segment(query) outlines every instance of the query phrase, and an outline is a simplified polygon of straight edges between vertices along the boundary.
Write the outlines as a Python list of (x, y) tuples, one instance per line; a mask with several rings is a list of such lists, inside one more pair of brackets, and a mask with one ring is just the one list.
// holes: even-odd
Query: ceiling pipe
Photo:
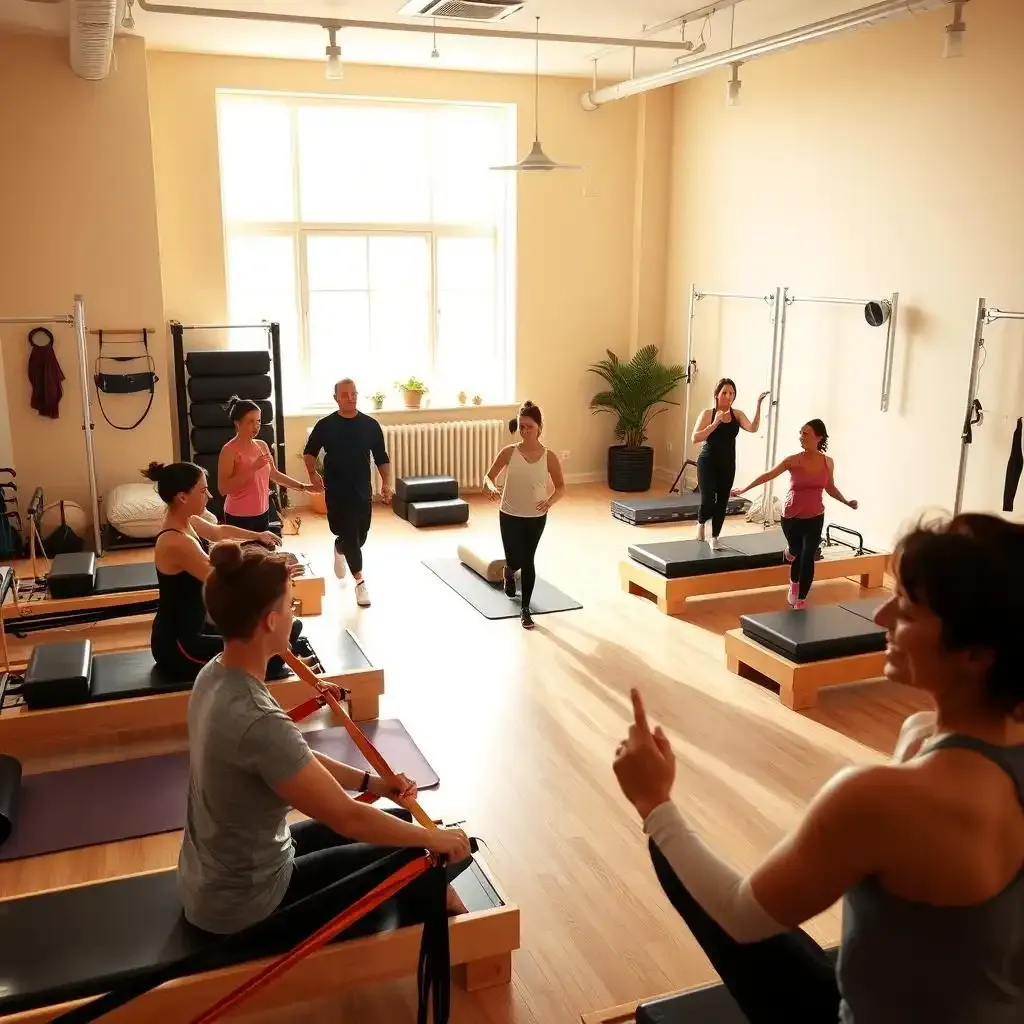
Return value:
[(580, 98), (584, 110), (593, 111), (610, 102), (678, 83), (716, 69), (739, 63), (747, 63), (758, 58), (860, 28), (947, 6), (953, 0), (887, 0), (857, 10), (694, 60), (687, 60), (665, 71), (632, 79), (610, 86), (585, 92)]
[(149, 0), (136, 0), (138, 6), (147, 12), (159, 14), (313, 25), (330, 30), (357, 29), (392, 32), (466, 36), (493, 39), (506, 39), (584, 44), (601, 46), (669, 50), (686, 50), (681, 40), (656, 40), (639, 38), (543, 33), (539, 35), (531, 31), (491, 30), (466, 25), (416, 24), (354, 19), (331, 19), (318, 16), (208, 8), (154, 3)]

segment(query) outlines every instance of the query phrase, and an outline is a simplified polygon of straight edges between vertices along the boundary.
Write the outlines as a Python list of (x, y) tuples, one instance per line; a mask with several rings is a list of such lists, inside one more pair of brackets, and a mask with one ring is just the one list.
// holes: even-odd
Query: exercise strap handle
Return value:
[[(156, 365), (148, 347), (148, 329), (142, 328), (140, 341), (145, 355), (119, 356), (103, 356), (103, 330), (98, 330), (99, 350), (95, 365), (94, 382), (96, 386), (97, 402), (105, 421), (115, 429), (125, 431), (133, 430), (145, 420), (151, 409), (155, 398), (155, 388), (159, 378), (156, 373)], [(115, 424), (109, 417), (104, 409), (101, 396), (103, 392), (115, 394), (130, 394), (148, 392), (149, 398), (144, 410), (135, 422), (129, 425)], [(100, 368), (101, 361), (105, 358), (118, 363), (145, 359), (149, 368), (147, 372), (111, 374), (102, 372)]]
[(275, 960), (198, 1016), (192, 1018), (189, 1024), (212, 1024), (295, 965), (330, 942), (334, 937), (352, 926), (367, 914), (376, 909), (433, 866), (429, 857), (422, 857), (404, 866), (288, 952)]
[[(367, 762), (380, 777), (390, 784), (396, 783), (396, 774), (383, 757), (352, 720), (336, 698), (323, 682), (309, 667), (290, 651), (283, 653), (283, 659), (294, 674), (312, 686), (331, 708), (333, 713), (349, 734), (356, 746)], [(419, 824), (426, 828), (438, 828), (437, 824), (426, 813), (415, 798), (395, 800), (410, 812)]]

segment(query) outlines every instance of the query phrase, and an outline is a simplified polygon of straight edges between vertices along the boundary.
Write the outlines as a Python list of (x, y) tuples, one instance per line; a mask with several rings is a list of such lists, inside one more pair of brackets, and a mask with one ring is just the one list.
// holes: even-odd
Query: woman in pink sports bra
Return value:
[(806, 608), (806, 599), (813, 581), (815, 561), (824, 526), (823, 492), (853, 509), (858, 507), (857, 501), (845, 499), (834, 484), (834, 460), (826, 455), (828, 436), (823, 420), (813, 418), (800, 429), (801, 452), (786, 458), (771, 470), (760, 475), (745, 487), (733, 490), (731, 495), (738, 496), (789, 471), (790, 486), (784, 502), (781, 525), (788, 547), (785, 558), (791, 565), (791, 581), (787, 602), (796, 609)]
[(224, 497), (224, 520), (226, 524), (261, 533), (269, 530), (271, 521), (269, 498), (270, 482), (305, 492), (313, 490), (312, 485), (303, 483), (280, 472), (274, 464), (268, 445), (257, 437), (261, 428), (261, 409), (255, 401), (232, 396), (227, 405), (228, 413), (236, 431), (235, 435), (221, 450), (218, 463), (217, 488)]

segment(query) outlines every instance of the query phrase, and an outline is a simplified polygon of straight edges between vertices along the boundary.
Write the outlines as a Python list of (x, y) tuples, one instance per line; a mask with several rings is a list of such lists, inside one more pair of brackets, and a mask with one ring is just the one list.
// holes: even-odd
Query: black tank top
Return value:
[[(154, 636), (159, 634), (169, 638), (187, 637), (203, 633), (206, 622), (206, 612), (203, 594), (203, 583), (187, 571), (164, 573), (157, 569), (158, 589), (158, 607), (153, 625)], [(201, 536), (198, 540), (204, 552), (208, 554), (209, 545)], [(165, 529), (158, 534), (157, 539), (167, 532), (184, 532), (172, 529)]]
[[(700, 452), (700, 457), (713, 458), (723, 461), (735, 460), (735, 444), (740, 427), (734, 413), (730, 420), (719, 424), (705, 440)], [(713, 418), (716, 410), (712, 409), (711, 413)]]

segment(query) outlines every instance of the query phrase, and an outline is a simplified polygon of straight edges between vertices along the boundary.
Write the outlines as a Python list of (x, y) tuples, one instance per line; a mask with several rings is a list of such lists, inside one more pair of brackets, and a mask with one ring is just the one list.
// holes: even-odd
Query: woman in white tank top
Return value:
[[(506, 562), (504, 577), (505, 592), (510, 598), (516, 595), (515, 573), (519, 570), (521, 581), (521, 621), (524, 628), (533, 628), (530, 603), (536, 579), (534, 558), (545, 524), (548, 509), (564, 495), (564, 482), (558, 458), (540, 443), (543, 417), (539, 408), (528, 400), (522, 405), (518, 418), (509, 422), (510, 432), (519, 431), (522, 441), (502, 448), (485, 478), (485, 485), (493, 501), (500, 498), (499, 521)], [(506, 473), (502, 488), (498, 488), (497, 477), (502, 471)]]

